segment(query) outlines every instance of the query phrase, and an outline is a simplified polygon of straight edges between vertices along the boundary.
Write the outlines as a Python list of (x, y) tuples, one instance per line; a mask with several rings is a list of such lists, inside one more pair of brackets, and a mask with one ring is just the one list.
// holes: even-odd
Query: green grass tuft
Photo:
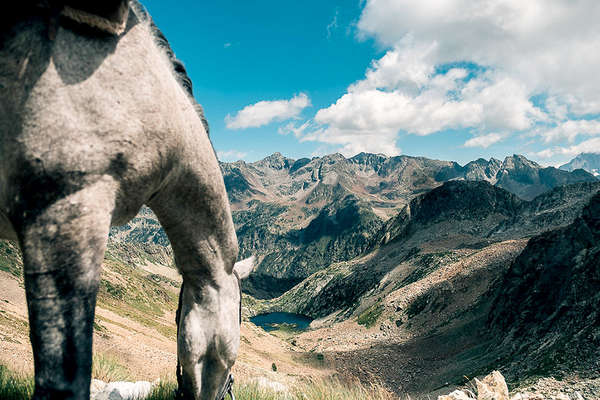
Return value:
[(11, 372), (4, 366), (0, 364), (0, 399), (5, 400), (20, 400), (29, 399), (33, 396), (34, 388), (34, 382), (32, 377), (18, 374)]
[(92, 377), (106, 382), (131, 380), (131, 375), (127, 367), (123, 366), (116, 358), (106, 354), (98, 353), (93, 355)]
[(375, 304), (367, 309), (362, 313), (358, 316), (357, 321), (358, 324), (363, 325), (368, 328), (374, 326), (378, 319), (381, 315), (384, 309), (384, 307), (380, 304)]

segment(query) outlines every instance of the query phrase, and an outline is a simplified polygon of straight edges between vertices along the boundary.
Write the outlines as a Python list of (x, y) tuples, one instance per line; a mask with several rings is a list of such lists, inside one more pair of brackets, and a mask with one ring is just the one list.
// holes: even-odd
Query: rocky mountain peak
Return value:
[(332, 163), (340, 162), (344, 162), (347, 160), (346, 159), (342, 154), (338, 153), (335, 153), (323, 156), (320, 158), (323, 163), (334, 164)]
[(449, 181), (425, 194), (414, 199), (410, 204), (411, 211), (415, 220), (428, 223), (442, 219), (480, 219), (492, 213), (498, 213), (508, 216), (515, 215), (522, 202), (516, 196), (485, 181)]
[(538, 164), (528, 159), (524, 155), (513, 154), (513, 156), (506, 157), (502, 164), (502, 168), (507, 170), (524, 169), (541, 169), (542, 167)]
[(389, 158), (384, 154), (375, 154), (362, 152), (350, 158), (350, 161), (357, 164), (373, 166), (379, 166)]
[(577, 169), (582, 169), (596, 176), (600, 176), (600, 153), (581, 153), (569, 162), (559, 167), (559, 169), (567, 171), (573, 171)]
[(266, 168), (274, 169), (276, 170), (289, 169), (294, 162), (294, 160), (283, 156), (280, 152), (276, 152), (271, 155), (255, 163), (256, 166)]

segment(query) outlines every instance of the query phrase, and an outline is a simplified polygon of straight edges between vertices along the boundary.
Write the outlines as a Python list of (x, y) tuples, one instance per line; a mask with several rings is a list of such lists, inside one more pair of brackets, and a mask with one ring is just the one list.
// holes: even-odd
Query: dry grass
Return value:
[[(321, 379), (302, 382), (295, 385), (286, 392), (279, 392), (260, 386), (256, 382), (235, 384), (234, 393), (237, 400), (390, 400), (399, 398), (380, 385), (376, 384), (365, 386), (357, 381), (343, 382), (337, 379)], [(25, 400), (32, 398), (34, 385), (32, 377), (12, 372), (5, 367), (0, 365), (0, 400)], [(121, 379), (123, 371), (108, 356), (96, 357), (94, 362), (95, 372), (102, 371), (101, 375), (93, 376), (99, 380), (103, 376), (110, 380)], [(174, 400), (175, 382), (161, 381), (150, 396), (145, 400)]]
[(0, 364), (0, 399), (5, 400), (22, 400), (32, 398), (34, 387), (33, 377), (22, 374), (17, 374), (10, 371), (4, 366)]
[(110, 355), (99, 353), (93, 355), (92, 378), (101, 380), (105, 382), (120, 381), (125, 381), (131, 379), (131, 374), (127, 367), (123, 366), (116, 357)]
[[(399, 397), (393, 394), (380, 385), (374, 384), (366, 386), (357, 381), (347, 382), (343, 382), (337, 379), (319, 379), (299, 383), (292, 387), (287, 392), (278, 392), (260, 385), (255, 382), (236, 384), (234, 390), (235, 397), (239, 400), (397, 400)], [(173, 393), (176, 387), (175, 383), (171, 382), (161, 382), (146, 400), (170, 400), (174, 399)]]

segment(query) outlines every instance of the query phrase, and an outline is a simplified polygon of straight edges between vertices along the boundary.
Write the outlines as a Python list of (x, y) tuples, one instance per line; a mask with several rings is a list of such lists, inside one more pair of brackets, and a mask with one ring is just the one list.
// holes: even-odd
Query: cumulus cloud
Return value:
[[(510, 133), (527, 132), (543, 137), (545, 141), (572, 140), (579, 135), (594, 135), (600, 122), (583, 114), (600, 113), (600, 81), (596, 77), (600, 64), (600, 30), (596, 27), (600, 15), (600, 2), (593, 0), (580, 0), (575, 3), (563, 0), (490, 0), (483, 2), (460, 0), (367, 0), (357, 26), (360, 37), (373, 37), (388, 50), (383, 57), (372, 62), (363, 79), (352, 84), (336, 102), (316, 113), (314, 120), (320, 127), (310, 132), (299, 132), (302, 139), (340, 146), (343, 152), (364, 151), (397, 152), (396, 142), (400, 134), (428, 135), (440, 131), (458, 129), (479, 133), (463, 144), (467, 147), (488, 147), (500, 141)], [(533, 102), (537, 98), (546, 98), (545, 102)]]
[(496, 133), (491, 133), (485, 135), (477, 136), (468, 140), (464, 143), (464, 147), (478, 147), (487, 148), (493, 144), (498, 142), (504, 139), (505, 135), (500, 134)]
[(542, 137), (546, 143), (555, 141), (566, 140), (572, 144), (578, 136), (593, 136), (600, 135), (600, 120), (567, 120), (558, 123), (553, 127), (549, 129), (538, 129), (537, 133)]
[(374, 61), (363, 79), (351, 85), (345, 94), (333, 104), (318, 111), (313, 120), (324, 127), (313, 135), (308, 135), (303, 139), (329, 143), (340, 143), (347, 152), (354, 148), (374, 152), (398, 152), (395, 143), (400, 132), (424, 136), (444, 130), (477, 128), (481, 132), (497, 132), (518, 131), (531, 128), (536, 120), (546, 119), (544, 112), (531, 103), (526, 88), (518, 81), (504, 74), (491, 70), (471, 71), (464, 68), (451, 68), (444, 72), (435, 72), (435, 66), (426, 61), (436, 46), (425, 46), (405, 52), (398, 48), (388, 51), (381, 59)]
[(460, 0), (423, 0), (416, 2), (409, 0), (367, 0), (358, 24), (361, 36), (374, 37), (383, 44), (392, 47), (411, 37), (417, 45), (436, 43), (436, 52), (429, 57), (435, 65), (465, 60), (502, 70), (513, 78), (518, 77), (530, 92), (545, 92), (570, 98), (572, 112), (581, 113), (600, 112), (600, 104), (597, 100), (600, 82), (596, 77), (600, 61), (600, 32), (597, 28), (597, 22), (600, 17), (600, 2), (593, 0), (580, 0), (576, 2), (561, 0), (490, 0), (483, 2)]
[(310, 106), (310, 99), (306, 94), (301, 93), (288, 100), (262, 101), (245, 107), (233, 116), (228, 114), (225, 119), (227, 129), (244, 129), (254, 127), (258, 127), (266, 125), (274, 121), (282, 121), (297, 117), (306, 107)]
[(586, 140), (578, 144), (570, 146), (563, 147), (557, 146), (550, 148), (545, 149), (541, 151), (534, 153), (531, 155), (544, 159), (548, 159), (557, 156), (567, 156), (572, 157), (578, 154), (583, 153), (600, 153), (600, 137), (594, 137), (594, 138)]
[(248, 155), (246, 154), (248, 153), (235, 150), (228, 150), (224, 151), (217, 151), (217, 156), (220, 161), (225, 161), (227, 162), (232, 161), (236, 161), (242, 159), (243, 159)]

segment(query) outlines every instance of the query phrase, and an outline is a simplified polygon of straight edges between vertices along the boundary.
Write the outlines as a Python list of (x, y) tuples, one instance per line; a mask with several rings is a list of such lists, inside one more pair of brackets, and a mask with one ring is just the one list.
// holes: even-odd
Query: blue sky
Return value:
[(211, 140), (221, 160), (257, 160), (277, 151), (295, 159), (339, 151), (348, 157), (361, 151), (416, 155), (464, 162), (481, 157), (498, 159), (517, 152), (548, 166), (565, 162), (581, 151), (600, 151), (600, 84), (595, 77), (600, 66), (600, 34), (597, 25), (600, 9), (595, 0), (581, 0), (572, 6), (561, 0), (490, 0), (484, 8), (459, 0), (423, 0), (416, 4), (408, 0), (284, 1), (269, 0), (202, 2), (189, 1), (169, 2), (150, 0), (143, 2), (169, 40), (178, 57), (183, 60), (192, 79), (197, 100), (204, 106), (211, 128)]

